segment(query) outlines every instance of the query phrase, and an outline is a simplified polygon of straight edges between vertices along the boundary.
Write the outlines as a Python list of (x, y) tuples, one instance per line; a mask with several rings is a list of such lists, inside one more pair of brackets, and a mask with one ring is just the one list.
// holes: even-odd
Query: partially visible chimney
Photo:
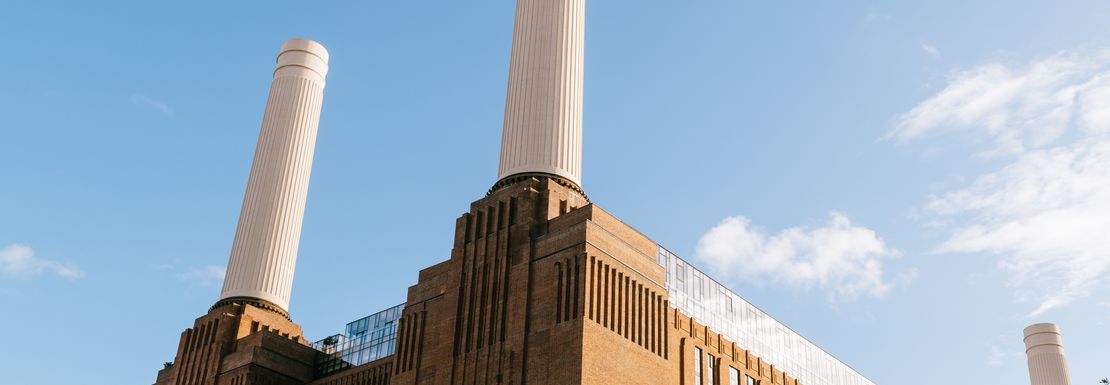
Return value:
[(1047, 323), (1041, 323), (1032, 325), (1024, 329), (1024, 339), (1028, 361), (1028, 368), (1030, 373), (1031, 385), (1070, 385), (1070, 378), (1062, 344), (1062, 340), (1059, 328), (1055, 324)]
[(560, 177), (580, 188), (581, 184), (583, 76), (585, 0), (518, 0), (517, 3), (498, 179), (502, 181), (513, 176), (530, 174)]
[(328, 65), (328, 53), (322, 45), (311, 40), (290, 39), (282, 47), (277, 62), (236, 232), (230, 255), (220, 300), (260, 300), (276, 306), (287, 315), (301, 230)]

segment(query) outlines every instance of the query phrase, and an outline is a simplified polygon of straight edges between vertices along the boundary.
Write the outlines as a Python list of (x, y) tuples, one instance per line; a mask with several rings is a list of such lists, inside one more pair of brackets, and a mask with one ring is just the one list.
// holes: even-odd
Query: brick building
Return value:
[[(869, 385), (873, 383), (592, 202), (581, 189), (581, 107), (584, 0), (518, 0), (499, 177), (489, 192), (455, 220), (454, 245), (449, 259), (420, 271), (403, 304), (349, 324), (346, 332), (310, 344), (287, 312), (292, 270), (305, 197), (298, 182), (291, 187), (281, 184), (303, 179), (306, 188), (315, 132), (328, 56), (325, 49), (312, 41), (294, 40), (282, 48), (222, 295), (213, 307), (182, 333), (175, 361), (159, 372), (155, 385), (273, 385), (498, 384)], [(309, 95), (285, 100), (281, 95)]]

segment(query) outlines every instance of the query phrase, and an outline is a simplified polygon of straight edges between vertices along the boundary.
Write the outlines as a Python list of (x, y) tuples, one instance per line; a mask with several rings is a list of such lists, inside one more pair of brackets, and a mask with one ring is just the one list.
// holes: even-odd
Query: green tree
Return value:
[(1110, 384), (1110, 379), (1106, 378), (1105, 378), (1100, 381), (1100, 384)]

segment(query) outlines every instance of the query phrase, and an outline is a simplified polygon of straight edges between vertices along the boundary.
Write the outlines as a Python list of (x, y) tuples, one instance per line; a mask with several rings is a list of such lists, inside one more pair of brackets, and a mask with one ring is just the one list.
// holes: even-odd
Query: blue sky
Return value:
[[(1104, 25), (1110, 3), (1099, 1), (802, 2), (593, 0), (588, 2), (583, 185), (593, 201), (700, 267), (879, 384), (1028, 383), (1020, 329), (1034, 322), (1056, 322), (1062, 327), (1074, 384), (1093, 384), (1108, 373), (1110, 243), (1104, 235), (1110, 221), (1110, 32)], [(495, 182), (514, 2), (331, 2), (306, 12), (300, 2), (68, 2), (16, 0), (0, 11), (0, 30), (5, 36), (0, 95), (0, 264), (0, 384), (151, 383), (162, 362), (172, 360), (180, 332), (215, 301), (232, 239), (276, 52), (287, 37), (312, 38), (329, 47), (331, 60), (291, 310), (312, 339), (340, 331), (346, 322), (402, 301), (418, 270), (449, 257), (454, 219)]]

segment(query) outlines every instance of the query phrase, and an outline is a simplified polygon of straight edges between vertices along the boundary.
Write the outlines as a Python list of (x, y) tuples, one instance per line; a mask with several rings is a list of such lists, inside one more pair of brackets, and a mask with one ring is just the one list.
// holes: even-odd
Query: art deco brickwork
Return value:
[[(243, 303), (220, 304), (183, 334), (175, 365), (160, 373), (156, 385), (291, 384), (333, 385), (484, 384), (556, 385), (567, 384), (693, 384), (700, 371), (702, 384), (729, 385), (731, 372), (754, 378), (760, 384), (798, 385), (798, 381), (668, 305), (664, 268), (655, 262), (657, 244), (591, 203), (573, 187), (550, 178), (528, 178), (499, 189), (471, 205), (470, 210), (457, 219), (454, 246), (449, 259), (419, 272), (418, 282), (408, 290), (408, 299), (399, 322), (394, 355), (317, 379), (312, 378), (316, 351), (308, 346), (298, 327), (278, 312)], [(703, 352), (700, 360), (693, 359), (694, 352)]]
[(281, 385), (304, 384), (312, 380), (314, 359), (317, 352), (308, 346), (299, 326), (293, 323), (276, 311), (257, 307), (249, 303), (222, 302), (210, 310), (208, 314), (197, 319), (193, 328), (187, 329), (182, 333), (176, 357), (172, 365), (159, 372), (155, 385), (233, 385), (266, 384)]
[(417, 283), (409, 288), (405, 305), (397, 321), (393, 355), (360, 365), (345, 361), (340, 348), (325, 352), (311, 348), (287, 312), (328, 57), (322, 45), (293, 39), (282, 49), (220, 301), (183, 333), (174, 363), (159, 373), (156, 385), (464, 385), (493, 384), (524, 385), (622, 384), (643, 385), (799, 385), (797, 381), (671, 306), (665, 267), (657, 263), (658, 245), (590, 202), (581, 190), (584, 0), (518, 0), (498, 181), (488, 194), (457, 219), (453, 247), (447, 260), (419, 272)]
[(507, 186), (472, 204), (470, 210), (456, 221), (455, 245), (450, 259), (420, 272), (418, 284), (410, 288), (406, 310), (399, 331), (392, 384), (694, 384), (693, 352), (695, 347), (706, 353), (701, 365), (717, 364), (716, 384), (729, 384), (730, 368), (768, 384), (796, 385), (796, 381), (669, 306), (662, 267), (656, 263), (656, 244), (591, 203), (573, 189), (553, 179), (532, 178)]

